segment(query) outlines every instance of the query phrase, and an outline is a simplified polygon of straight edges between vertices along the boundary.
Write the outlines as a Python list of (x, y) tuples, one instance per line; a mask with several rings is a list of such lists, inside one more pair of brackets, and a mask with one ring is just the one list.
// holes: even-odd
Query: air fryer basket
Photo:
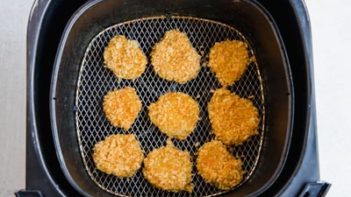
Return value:
[[(194, 132), (185, 141), (174, 140), (175, 145), (184, 150), (188, 151), (194, 156), (198, 150), (199, 146), (213, 138), (207, 112), (207, 105), (212, 95), (211, 91), (221, 87), (214, 75), (206, 65), (207, 58), (202, 58), (202, 65), (204, 65), (196, 78), (185, 84), (180, 84), (163, 80), (154, 73), (152, 66), (148, 65), (144, 74), (136, 80), (118, 80), (113, 73), (104, 67), (102, 58), (103, 50), (107, 43), (114, 35), (121, 34), (139, 41), (141, 48), (149, 55), (151, 48), (162, 36), (167, 30), (176, 28), (187, 33), (195, 48), (203, 54), (207, 54), (210, 48), (217, 41), (232, 39), (247, 41), (241, 34), (232, 27), (218, 22), (191, 17), (165, 16), (144, 18), (117, 24), (105, 29), (92, 39), (84, 55), (81, 66), (77, 83), (76, 104), (77, 110), (75, 114), (77, 133), (82, 158), (88, 173), (92, 180), (103, 189), (111, 193), (119, 195), (142, 196), (154, 196), (167, 194), (167, 192), (161, 192), (147, 183), (140, 171), (134, 176), (128, 179), (122, 179), (108, 175), (97, 170), (92, 160), (92, 153), (93, 145), (107, 136), (116, 133), (127, 133), (122, 129), (113, 127), (104, 116), (101, 105), (103, 96), (110, 90), (119, 89), (129, 86), (134, 87), (140, 96), (144, 107), (129, 132), (136, 134), (146, 154), (155, 148), (165, 145), (167, 136), (163, 134), (151, 123), (147, 114), (147, 106), (156, 101), (161, 95), (171, 91), (179, 91), (191, 95), (199, 104), (201, 108), (201, 118)], [(242, 145), (232, 148), (233, 155), (239, 156), (244, 163), (243, 167), (246, 172), (242, 184), (249, 179), (257, 165), (263, 140), (265, 111), (262, 79), (256, 62), (251, 62), (242, 78), (236, 83), (229, 87), (235, 93), (246, 98), (250, 97), (259, 110), (261, 122), (259, 129), (259, 134), (253, 137)], [(204, 196), (220, 194), (224, 192), (206, 183), (196, 172), (193, 180), (194, 188), (191, 195), (198, 196)], [(252, 57), (255, 53), (250, 50)], [(178, 196), (184, 194), (172, 194)]]
[[(251, 63), (248, 70), (240, 81), (229, 89), (244, 97), (251, 97), (260, 112), (261, 120), (259, 134), (243, 145), (234, 149), (233, 153), (242, 157), (246, 171), (245, 180), (236, 189), (224, 195), (255, 195), (261, 192), (274, 181), (283, 166), (289, 142), (291, 117), (293, 112), (291, 84), (289, 77), (289, 70), (281, 41), (278, 33), (269, 17), (259, 5), (248, 2), (233, 2), (223, 1), (215, 2), (193, 1), (189, 2), (177, 1), (131, 1), (123, 2), (108, 0), (93, 2), (85, 5), (74, 16), (67, 27), (56, 59), (51, 90), (51, 118), (57, 151), (63, 172), (74, 187), (84, 195), (109, 195), (113, 194), (128, 196), (162, 196), (166, 195), (183, 196), (189, 194), (185, 193), (173, 194), (154, 189), (144, 180), (139, 171), (132, 179), (126, 180), (106, 175), (96, 170), (91, 159), (91, 148), (96, 142), (113, 133), (123, 133), (121, 129), (112, 128), (105, 119), (101, 110), (101, 98), (107, 91), (129, 85), (135, 87), (142, 99), (144, 108), (131, 131), (137, 135), (146, 153), (157, 147), (164, 145), (166, 136), (160, 133), (147, 119), (146, 106), (155, 101), (159, 96), (168, 91), (180, 91), (188, 93), (199, 100), (203, 117), (206, 117), (206, 106), (211, 94), (205, 90), (219, 88), (219, 84), (207, 68), (203, 68), (196, 79), (184, 85), (168, 82), (154, 76), (150, 64), (142, 77), (134, 81), (124, 80), (116, 80), (112, 73), (102, 67), (102, 49), (113, 35), (122, 34), (139, 41), (144, 51), (148, 55), (153, 44), (158, 41), (166, 30), (176, 28), (186, 32), (197, 50), (205, 55), (214, 42), (226, 39), (238, 39), (248, 42), (251, 47), (251, 54), (256, 56), (257, 63)], [(203, 118), (194, 133), (184, 142), (174, 141), (177, 147), (189, 150), (193, 155), (196, 151), (196, 142), (203, 143), (210, 140), (210, 136), (202, 133), (209, 133), (210, 129), (207, 118)], [(222, 194), (223, 192), (205, 183), (199, 176), (195, 175), (193, 196), (202, 196)], [(205, 57), (202, 62), (206, 62)]]

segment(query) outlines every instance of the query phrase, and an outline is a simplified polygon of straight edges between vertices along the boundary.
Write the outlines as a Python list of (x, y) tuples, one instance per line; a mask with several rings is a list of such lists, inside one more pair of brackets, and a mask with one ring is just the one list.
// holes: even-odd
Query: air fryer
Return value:
[[(28, 89), (27, 102), (28, 106), (27, 133), (27, 180), (25, 189), (16, 193), (20, 196), (33, 195), (64, 196), (199, 196), (220, 195), (229, 196), (324, 196), (330, 185), (319, 180), (318, 157), (316, 133), (312, 54), (309, 21), (303, 1), (280, 2), (260, 1), (142, 1), (135, 0), (123, 1), (105, 0), (84, 2), (42, 1), (34, 3), (28, 28)], [(174, 193), (159, 191), (144, 183), (140, 177), (130, 181), (127, 187), (123, 180), (96, 172), (89, 151), (96, 140), (119, 130), (111, 129), (94, 140), (85, 130), (97, 129), (93, 118), (80, 115), (93, 113), (88, 106), (81, 103), (89, 102), (99, 106), (99, 99), (108, 89), (119, 87), (109, 83), (111, 76), (99, 68), (87, 66), (101, 64), (101, 53), (109, 38), (117, 34), (122, 34), (139, 41), (144, 51), (148, 54), (153, 43), (157, 42), (165, 31), (176, 28), (180, 29), (188, 34), (195, 47), (200, 47), (200, 40), (203, 45), (205, 53), (214, 42), (227, 38), (244, 40), (249, 43), (252, 55), (256, 57), (258, 63), (251, 63), (246, 73), (240, 81), (230, 88), (243, 97), (252, 96), (259, 109), (261, 119), (259, 135), (254, 137), (235, 151), (244, 154), (244, 167), (247, 172), (243, 182), (231, 190), (226, 192), (215, 189), (194, 176), (195, 190), (191, 193)], [(144, 87), (148, 86), (163, 87), (162, 90), (175, 90), (184, 91), (195, 96), (199, 94), (196, 90), (217, 87), (216, 80), (201, 74), (194, 82), (183, 86), (153, 79), (147, 68), (144, 81), (135, 82), (121, 81), (122, 85), (133, 85), (147, 101), (153, 99)], [(145, 135), (140, 135), (141, 143), (149, 149), (162, 145), (165, 136), (157, 136), (151, 144), (146, 143), (151, 140)], [(192, 154), (196, 148), (181, 143), (174, 143), (181, 148), (188, 148)], [(201, 137), (194, 134), (189, 140), (204, 142)], [(139, 129), (146, 128), (145, 121), (140, 120)], [(208, 100), (208, 96), (204, 96), (199, 104)], [(207, 128), (205, 121), (200, 129)], [(160, 90), (155, 96), (164, 93)], [(97, 78), (101, 74), (107, 77)]]

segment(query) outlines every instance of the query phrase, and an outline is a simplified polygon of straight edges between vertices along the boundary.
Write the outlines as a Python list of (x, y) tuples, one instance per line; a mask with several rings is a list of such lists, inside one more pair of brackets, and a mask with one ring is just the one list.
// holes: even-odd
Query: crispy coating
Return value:
[(154, 186), (161, 189), (174, 192), (185, 191), (191, 192), (193, 188), (192, 181), (192, 165), (191, 158), (189, 152), (180, 150), (173, 146), (173, 145), (169, 140), (167, 146), (155, 149), (148, 154), (144, 161), (144, 165), (143, 172), (145, 178), (149, 182)]
[(240, 159), (237, 159), (232, 155), (230, 153), (222, 142), (216, 140), (207, 143), (202, 146), (199, 150), (197, 159), (196, 164), (197, 169), (200, 175), (204, 178), (206, 182), (210, 183), (223, 190), (228, 190), (232, 188), (238, 184), (242, 181), (244, 172), (242, 169), (242, 163)]
[(139, 143), (133, 134), (123, 135), (119, 134), (109, 136), (104, 140), (99, 142), (94, 146), (93, 151), (93, 159), (96, 166), (99, 170), (108, 174), (112, 174), (119, 177), (129, 177), (133, 176), (140, 167), (144, 157), (143, 151), (140, 147)]
[(218, 79), (223, 86), (228, 86), (239, 80), (243, 74), (245, 72), (250, 61), (249, 54), (247, 49), (248, 45), (244, 42), (236, 40), (225, 40), (227, 41), (218, 42), (211, 48), (209, 56), (209, 67), (215, 74)]
[(171, 30), (166, 32), (162, 40), (154, 46), (151, 55), (151, 63), (155, 71), (159, 76), (163, 78), (171, 81), (175, 81), (179, 83), (185, 83), (190, 80), (196, 77), (200, 69), (200, 56), (197, 52), (193, 47), (186, 34), (177, 30)]
[(189, 135), (193, 132), (199, 119), (199, 106), (197, 102), (190, 96), (184, 93), (178, 92), (171, 92), (163, 95), (154, 103), (153, 103), (148, 107), (150, 120), (164, 133), (170, 137), (174, 137), (178, 139), (183, 140)]
[(253, 104), (249, 99), (241, 98), (228, 90), (224, 88), (222, 88), (215, 91), (213, 96), (208, 104), (208, 111), (211, 124), (213, 131), (216, 136), (216, 138), (229, 145), (240, 145), (250, 137), (258, 133), (257, 131), (259, 123), (259, 116), (257, 108)]
[(140, 76), (144, 71), (146, 67), (147, 61), (147, 57), (140, 48), (138, 42), (134, 40), (128, 40), (125, 36), (117, 35), (110, 40), (107, 47), (105, 48), (103, 56), (104, 58), (104, 62), (109, 69), (119, 78), (128, 79), (135, 79)]
[(108, 92), (104, 97), (103, 102), (103, 110), (107, 118), (113, 126), (122, 128), (126, 130), (130, 128), (137, 117), (141, 109), (142, 105), (140, 100), (134, 88), (128, 87), (125, 88)]

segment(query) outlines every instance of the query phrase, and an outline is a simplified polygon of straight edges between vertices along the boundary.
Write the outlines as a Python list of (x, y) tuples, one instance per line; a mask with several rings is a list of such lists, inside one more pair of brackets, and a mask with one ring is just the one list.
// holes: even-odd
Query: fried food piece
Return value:
[(185, 191), (191, 192), (193, 188), (192, 181), (192, 164), (189, 152), (180, 150), (175, 147), (169, 140), (166, 146), (156, 149), (155, 149), (148, 154), (144, 161), (144, 165), (143, 172), (145, 178), (149, 182), (154, 186), (161, 189), (174, 192)]
[(110, 40), (108, 44), (103, 53), (104, 61), (108, 69), (110, 69), (118, 78), (127, 79), (135, 79), (140, 76), (144, 71), (146, 67), (147, 61), (147, 57), (140, 48), (138, 42), (134, 40), (128, 40), (125, 36), (117, 35)]
[(134, 88), (128, 87), (125, 88), (108, 92), (104, 97), (103, 102), (103, 110), (107, 118), (113, 126), (122, 128), (126, 130), (130, 128), (137, 117), (141, 109), (142, 104)]
[(211, 124), (213, 131), (216, 136), (216, 138), (229, 145), (240, 145), (250, 137), (258, 133), (257, 131), (259, 123), (259, 114), (257, 109), (250, 100), (240, 97), (232, 93), (228, 89), (222, 88), (215, 91), (208, 105), (208, 111)]
[(244, 42), (236, 40), (225, 40), (227, 41), (217, 42), (211, 49), (209, 55), (209, 67), (215, 74), (218, 79), (223, 86), (228, 86), (239, 80), (243, 74), (246, 70), (250, 61), (249, 54), (247, 49), (248, 45)]
[(199, 149), (196, 164), (197, 169), (199, 173), (205, 180), (207, 182), (214, 185), (218, 188), (224, 190), (228, 190), (232, 188), (238, 184), (242, 181), (244, 172), (242, 168), (242, 161), (239, 159), (237, 159), (232, 155), (230, 153), (222, 142), (214, 140), (205, 144)]
[(182, 84), (196, 77), (200, 69), (200, 56), (197, 52), (193, 47), (186, 34), (177, 30), (171, 30), (166, 32), (162, 40), (154, 46), (151, 55), (151, 63), (155, 71), (160, 77), (170, 81), (174, 81)]
[(144, 158), (144, 155), (139, 143), (133, 134), (123, 135), (124, 134), (109, 135), (105, 140), (99, 142), (94, 146), (93, 151), (93, 160), (96, 166), (99, 170), (108, 174), (112, 174), (119, 177), (129, 177), (133, 176), (140, 167), (142, 162)]
[(171, 92), (163, 95), (154, 103), (153, 103), (148, 107), (149, 111), (149, 115), (151, 122), (155, 124), (162, 132), (166, 134), (170, 137), (174, 137), (178, 139), (183, 140), (189, 135), (193, 132), (199, 119), (199, 114), (200, 112), (198, 103), (190, 96), (184, 93), (178, 92)]

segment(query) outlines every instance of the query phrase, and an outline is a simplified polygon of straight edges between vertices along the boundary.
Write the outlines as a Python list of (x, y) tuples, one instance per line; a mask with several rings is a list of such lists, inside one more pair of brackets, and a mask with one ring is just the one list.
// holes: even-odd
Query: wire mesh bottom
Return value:
[[(207, 104), (212, 96), (211, 91), (221, 87), (219, 82), (206, 66), (207, 59), (206, 55), (215, 42), (222, 41), (226, 39), (235, 39), (247, 42), (243, 35), (232, 27), (225, 24), (210, 20), (188, 17), (151, 17), (125, 22), (110, 27), (104, 30), (92, 39), (84, 55), (78, 80), (76, 98), (76, 122), (78, 138), (82, 158), (89, 176), (99, 187), (106, 191), (119, 196), (214, 196), (227, 192), (218, 189), (207, 183), (198, 175), (195, 166), (193, 170), (193, 179), (194, 189), (192, 193), (183, 192), (171, 193), (154, 188), (145, 180), (140, 169), (132, 178), (124, 179), (103, 173), (95, 168), (92, 158), (92, 149), (95, 143), (103, 139), (108, 135), (127, 132), (112, 126), (105, 117), (102, 108), (102, 98), (108, 91), (130, 86), (135, 88), (142, 101), (143, 108), (129, 132), (136, 135), (145, 153), (148, 154), (151, 150), (165, 145), (167, 136), (163, 134), (150, 121), (147, 114), (147, 107), (165, 93), (171, 91), (179, 91), (189, 94), (198, 101), (201, 111), (201, 118), (194, 132), (185, 141), (173, 140), (174, 144), (180, 149), (189, 151), (195, 160), (195, 154), (200, 146), (214, 138), (209, 121), (207, 110)], [(117, 79), (113, 74), (103, 66), (103, 51), (109, 40), (114, 36), (118, 34), (138, 41), (143, 51), (149, 56), (152, 46), (160, 40), (166, 31), (176, 28), (186, 33), (193, 45), (202, 56), (202, 67), (196, 79), (184, 84), (180, 84), (162, 79), (155, 74), (150, 63), (142, 76), (133, 81)], [(242, 145), (231, 149), (232, 153), (243, 160), (243, 167), (246, 172), (243, 181), (236, 188), (248, 180), (256, 167), (262, 145), (264, 130), (264, 107), (263, 84), (257, 64), (252, 62), (240, 80), (228, 88), (242, 97), (250, 98), (259, 110), (260, 118), (259, 134), (253, 137)], [(250, 53), (254, 55), (251, 48)]]

